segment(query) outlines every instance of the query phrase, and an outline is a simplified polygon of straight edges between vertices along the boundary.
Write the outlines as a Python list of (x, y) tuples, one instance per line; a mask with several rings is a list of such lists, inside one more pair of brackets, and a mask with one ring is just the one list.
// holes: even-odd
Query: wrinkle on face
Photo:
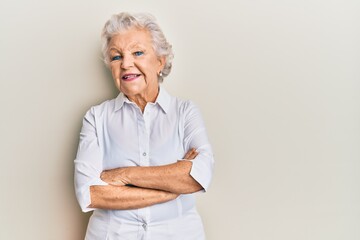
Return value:
[[(158, 57), (155, 52), (150, 32), (144, 29), (135, 28), (131, 28), (127, 30), (117, 34), (112, 37), (109, 43), (110, 67), (116, 87), (127, 96), (130, 100), (134, 102), (143, 110), (147, 102), (155, 102), (158, 92), (159, 85), (158, 80), (158, 75), (165, 65), (165, 57)], [(123, 76), (127, 74), (135, 74), (140, 76), (127, 81)]]

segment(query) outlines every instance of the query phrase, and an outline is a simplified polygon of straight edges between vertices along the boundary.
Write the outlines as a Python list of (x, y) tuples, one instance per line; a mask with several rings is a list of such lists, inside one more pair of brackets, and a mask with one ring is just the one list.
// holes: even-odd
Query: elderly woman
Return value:
[(102, 32), (104, 61), (110, 69), (116, 86), (120, 93), (115, 99), (109, 100), (91, 108), (84, 117), (79, 146), (75, 162), (75, 186), (78, 202), (84, 212), (93, 211), (86, 233), (86, 239), (91, 240), (149, 239), (158, 240), (180, 239), (185, 240), (200, 240), (205, 238), (201, 220), (196, 210), (194, 193), (207, 190), (212, 176), (213, 162), (213, 155), (199, 111), (192, 103), (169, 95), (160, 84), (171, 70), (173, 56), (171, 47), (153, 17), (147, 14), (137, 14), (121, 13), (112, 17), (105, 25)]

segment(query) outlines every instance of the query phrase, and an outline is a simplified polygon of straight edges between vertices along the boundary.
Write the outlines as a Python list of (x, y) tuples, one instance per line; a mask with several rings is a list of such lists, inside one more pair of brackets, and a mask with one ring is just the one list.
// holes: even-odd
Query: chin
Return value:
[(135, 87), (128, 88), (124, 88), (120, 91), (123, 92), (125, 95), (130, 96), (137, 95), (142, 93), (143, 91), (144, 93), (144, 89), (140, 87), (134, 86)]

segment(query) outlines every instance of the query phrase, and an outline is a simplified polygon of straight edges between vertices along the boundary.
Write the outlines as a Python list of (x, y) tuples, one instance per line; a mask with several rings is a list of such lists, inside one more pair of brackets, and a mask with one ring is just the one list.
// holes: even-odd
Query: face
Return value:
[(165, 58), (157, 56), (153, 48), (152, 39), (150, 33), (146, 30), (134, 28), (131, 28), (112, 37), (109, 45), (110, 67), (116, 87), (130, 99), (141, 97), (147, 100), (156, 98), (158, 91), (158, 73), (163, 69), (165, 62)]

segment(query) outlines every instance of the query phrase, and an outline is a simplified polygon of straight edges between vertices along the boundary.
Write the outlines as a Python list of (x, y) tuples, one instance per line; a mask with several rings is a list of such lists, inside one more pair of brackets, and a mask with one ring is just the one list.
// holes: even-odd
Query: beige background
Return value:
[(232, 239), (257, 240), (360, 240), (360, 2), (356, 0), (284, 0), (160, 1), (108, 0), (103, 1), (85, 0), (70, 1), (24, 0), (1, 0), (0, 5), (0, 90), (1, 114), (0, 239), (59, 240), (78, 240), (83, 238), (88, 215), (81, 213), (75, 199), (73, 187), (73, 164), (83, 115), (89, 107), (116, 95), (111, 77), (101, 62), (99, 34), (104, 23), (113, 13), (124, 11), (145, 11), (156, 15), (175, 52), (174, 70), (164, 84), (171, 94), (194, 100), (201, 108), (216, 155), (216, 171), (209, 193), (198, 196), (198, 207), (203, 217), (209, 240)]

